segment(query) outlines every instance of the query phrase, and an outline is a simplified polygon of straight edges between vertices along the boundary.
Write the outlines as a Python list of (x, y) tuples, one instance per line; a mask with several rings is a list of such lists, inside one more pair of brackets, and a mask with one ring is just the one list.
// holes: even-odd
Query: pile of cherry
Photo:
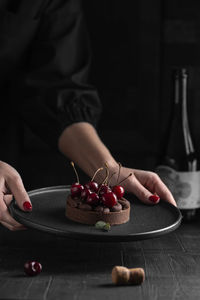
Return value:
[[(100, 168), (96, 171), (94, 175), (90, 181), (84, 185), (80, 184), (78, 175), (73, 162), (71, 162), (71, 164), (76, 174), (77, 180), (77, 182), (72, 184), (71, 187), (71, 197), (74, 199), (80, 200), (85, 203), (90, 205), (93, 207), (99, 206), (100, 205), (106, 207), (111, 208), (118, 204), (118, 200), (119, 200), (123, 197), (124, 193), (124, 188), (119, 184), (126, 179), (127, 179), (127, 177), (121, 181), (117, 184), (111, 187), (108, 183), (109, 181), (109, 172), (107, 164), (105, 164), (107, 175), (106, 173), (106, 177), (102, 183), (100, 184), (94, 181), (94, 179), (99, 171), (103, 170), (105, 168)], [(119, 164), (119, 168), (118, 179), (120, 172), (121, 164)], [(128, 177), (132, 175), (130, 173)], [(112, 174), (111, 178), (114, 174)]]

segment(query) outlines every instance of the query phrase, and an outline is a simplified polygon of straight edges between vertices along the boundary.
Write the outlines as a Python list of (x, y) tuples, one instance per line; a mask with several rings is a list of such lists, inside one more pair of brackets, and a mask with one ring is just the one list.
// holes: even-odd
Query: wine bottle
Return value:
[(161, 165), (157, 166), (156, 171), (163, 181), (171, 191), (177, 203), (178, 208), (181, 210), (183, 216), (183, 220), (190, 221), (195, 218), (197, 210), (200, 206), (200, 171), (198, 171), (197, 159), (192, 138), (189, 127), (187, 107), (187, 85), (188, 75), (185, 68), (183, 68), (174, 70), (173, 75), (173, 107), (171, 116), (169, 132)]

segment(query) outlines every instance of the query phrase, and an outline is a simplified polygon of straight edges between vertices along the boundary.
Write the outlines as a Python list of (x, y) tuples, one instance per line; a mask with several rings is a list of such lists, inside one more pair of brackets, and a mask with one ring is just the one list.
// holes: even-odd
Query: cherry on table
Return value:
[(39, 274), (39, 272), (40, 274), (42, 270), (42, 266), (39, 262), (35, 261), (27, 261), (24, 265), (24, 273), (25, 271), (26, 275), (31, 276), (35, 276)]

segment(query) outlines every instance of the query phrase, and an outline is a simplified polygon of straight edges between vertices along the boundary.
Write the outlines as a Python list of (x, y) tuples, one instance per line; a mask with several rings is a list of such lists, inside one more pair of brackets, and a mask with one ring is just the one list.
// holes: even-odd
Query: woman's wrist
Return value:
[[(111, 173), (112, 172), (116, 172), (118, 165), (108, 149), (103, 143), (99, 137), (95, 129), (91, 124), (83, 122), (73, 124), (64, 130), (59, 140), (59, 147), (60, 151), (81, 168), (91, 179), (97, 169), (105, 166), (106, 162)], [(105, 170), (98, 173), (96, 179), (97, 181), (102, 182), (106, 174)]]
[[(106, 159), (102, 159), (102, 163), (100, 164), (98, 168), (96, 168), (93, 170), (93, 174), (90, 176), (92, 177), (94, 173), (95, 173), (97, 169), (102, 168), (104, 169), (102, 170), (100, 170), (95, 177), (95, 181), (98, 183), (102, 183), (106, 178), (108, 174), (108, 181), (111, 176), (112, 176), (111, 180), (112, 180), (117, 176), (118, 169), (118, 165), (114, 158), (109, 159), (104, 158)], [(109, 181), (111, 182), (113, 181)]]

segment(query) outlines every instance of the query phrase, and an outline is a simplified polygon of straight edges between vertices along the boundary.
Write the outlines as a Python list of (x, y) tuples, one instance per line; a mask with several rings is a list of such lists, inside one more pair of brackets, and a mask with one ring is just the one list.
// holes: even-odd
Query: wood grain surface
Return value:
[[(159, 238), (127, 243), (100, 243), (84, 242), (52, 236), (44, 233), (32, 230), (28, 230), (21, 232), (10, 232), (4, 228), (0, 228), (0, 299), (38, 299), (36, 300), (45, 299), (77, 299), (82, 300), (89, 299), (121, 299), (135, 299), (139, 300), (154, 299), (168, 300), (179, 299), (183, 300), (200, 298), (200, 257), (199, 248), (200, 220), (190, 224), (183, 224), (174, 232)], [(140, 267), (144, 268), (146, 276), (144, 283), (138, 286), (114, 286), (111, 281), (111, 272), (114, 265), (122, 265), (129, 268)], [(24, 274), (23, 269), (24, 262), (31, 259), (40, 261), (43, 266), (43, 270), (41, 274), (35, 277), (28, 277)]]

